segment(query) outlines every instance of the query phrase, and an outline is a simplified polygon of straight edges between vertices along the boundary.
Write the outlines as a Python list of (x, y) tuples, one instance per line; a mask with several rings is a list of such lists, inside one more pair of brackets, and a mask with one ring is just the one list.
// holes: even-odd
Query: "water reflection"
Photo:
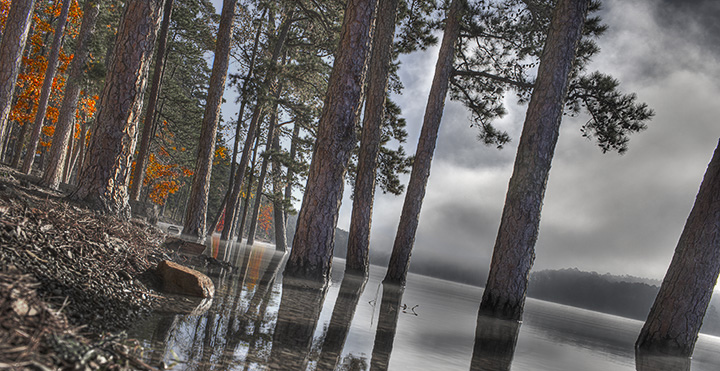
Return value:
[(323, 304), (327, 290), (327, 285), (321, 285), (310, 281), (285, 277), (282, 286), (282, 297), (277, 318), (268, 368), (272, 370), (303, 370), (307, 368), (308, 360), (312, 344), (313, 336)]
[(691, 359), (686, 357), (674, 357), (652, 354), (636, 351), (636, 371), (690, 371), (691, 367)]
[[(167, 310), (138, 325), (130, 335), (139, 339), (146, 350), (142, 360), (153, 366), (165, 365), (174, 370), (376, 370), (399, 369), (466, 370), (507, 370), (520, 371), (582, 370), (593, 371), (619, 370), (626, 371), (690, 371), (690, 359), (635, 356), (633, 342), (639, 330), (640, 322), (529, 299), (523, 325), (477, 315), (477, 288), (415, 275), (407, 288), (380, 283), (385, 270), (371, 266), (369, 279), (343, 274), (342, 260), (334, 262), (335, 278), (328, 288), (282, 277), (284, 254), (276, 253), (272, 246), (251, 248), (227, 245), (221, 241), (208, 241), (210, 248), (202, 259), (195, 259), (196, 267), (211, 277), (217, 288), (215, 299), (205, 302), (185, 297), (176, 297)], [(691, 371), (716, 371), (720, 360), (716, 352), (720, 340), (706, 337), (699, 340)]]
[(470, 370), (475, 371), (506, 371), (510, 370), (518, 337), (521, 322), (508, 320), (504, 320), (486, 316), (482, 314), (478, 314), (476, 329), (475, 340)]
[(404, 287), (392, 284), (383, 283), (383, 290), (382, 301), (380, 307), (378, 322), (373, 348), (371, 362), (371, 370), (387, 370), (392, 350), (397, 327), (398, 318), (400, 311), (400, 307), (404, 291)]
[(346, 273), (342, 281), (329, 325), (320, 349), (320, 356), (317, 365), (317, 370), (334, 370), (337, 366), (349, 332), (351, 323), (357, 307), (360, 296), (364, 290), (367, 279), (365, 276)]

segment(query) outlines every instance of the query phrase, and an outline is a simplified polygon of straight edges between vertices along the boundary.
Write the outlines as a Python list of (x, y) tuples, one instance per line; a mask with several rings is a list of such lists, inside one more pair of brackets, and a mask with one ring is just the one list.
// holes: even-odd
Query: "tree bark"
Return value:
[[(74, 55), (69, 74), (50, 150), (50, 156), (48, 166), (45, 170), (41, 184), (50, 188), (57, 189), (61, 181), (61, 177), (68, 166), (65, 160), (68, 154), (67, 147), (70, 142), (74, 127), (75, 115), (84, 76), (84, 71), (88, 55), (88, 45), (97, 20), (101, 0), (90, 0), (85, 3), (83, 11), (83, 17)], [(84, 138), (81, 138), (79, 145), (84, 145)]]
[(49, 55), (42, 88), (34, 121), (34, 124), (27, 150), (27, 154), (22, 164), (21, 173), (30, 174), (40, 138), (41, 131), (44, 123), (49, 100), (52, 89), (52, 84), (56, 74), (63, 35), (68, 16), (71, 0), (63, 0), (61, 11), (54, 33), (53, 41)]
[(425, 113), (412, 171), (390, 260), (384, 282), (391, 282), (397, 284), (404, 285), (409, 267), (410, 256), (413, 247), (421, 209), (437, 139), (450, 79), (452, 74), (456, 43), (460, 32), (460, 23), (465, 5), (464, 0), (453, 0), (448, 10), (443, 38), (441, 44), (438, 59)]
[(4, 28), (2, 32), (2, 39), (0, 42), (0, 135), (4, 134), (8, 125), (9, 114), (12, 108), (12, 101), (21, 62), (32, 20), (32, 11), (36, 0), (14, 0), (11, 4)]
[(659, 353), (687, 357), (691, 356), (710, 300), (720, 271), (720, 141), (704, 177), (694, 204), (679, 240), (673, 257), (658, 294), (636, 343), (636, 348), (642, 352)]
[(560, 0), (555, 7), (544, 49), (541, 55), (537, 78), (528, 109), (516, 156), (513, 173), (510, 180), (504, 208), (494, 250), (488, 279), (480, 307), (480, 313), (504, 319), (521, 320), (523, 311), (530, 270), (534, 261), (534, 247), (537, 239), (542, 205), (552, 159), (558, 136), (569, 79), (578, 43), (580, 39), (590, 0)]
[(237, 0), (224, 0), (216, 44), (215, 54), (200, 137), (197, 160), (191, 190), (184, 221), (183, 234), (195, 236), (202, 239), (206, 234), (206, 221), (212, 164), (215, 151), (216, 138), (219, 121), (219, 116), (229, 63), (230, 50), (233, 33), (235, 11)]
[(358, 118), (363, 94), (365, 75), (370, 48), (371, 34), (378, 0), (348, 0), (345, 12), (340, 40), (328, 86), (328, 90), (318, 127), (318, 137), (316, 142), (296, 231), (293, 242), (293, 246), (285, 271), (286, 275), (301, 277), (318, 280), (328, 280), (331, 267), (335, 230), (343, 194), (344, 179), (349, 159), (356, 142), (355, 126)]
[[(294, 175), (293, 164), (297, 155), (297, 148), (299, 140), (300, 129), (300, 125), (298, 123), (294, 123), (293, 132), (291, 140), (289, 155), (289, 164), (287, 171), (286, 177), (287, 181), (284, 196), (286, 205), (290, 204), (292, 200), (292, 190), (294, 182)], [(284, 211), (284, 217), (286, 224), (288, 217), (288, 212), (286, 208)]]
[(103, 91), (97, 116), (97, 122), (81, 173), (78, 187), (70, 197), (81, 200), (106, 213), (129, 219), (130, 211), (127, 189), (130, 176), (132, 155), (135, 148), (137, 126), (143, 103), (143, 97), (153, 48), (162, 10), (162, 0), (130, 0), (125, 5), (125, 9), (118, 31), (112, 61)]
[[(227, 209), (231, 211), (225, 214), (224, 228), (221, 235), (222, 239), (230, 239), (232, 226), (236, 223), (236, 216), (240, 198), (240, 193), (245, 173), (244, 169), (246, 168), (249, 160), (250, 148), (254, 139), (256, 127), (263, 120), (259, 120), (264, 113), (265, 98), (259, 97), (248, 129), (248, 133), (243, 150), (240, 163), (234, 180), (232, 192), (227, 205)], [(278, 89), (276, 80), (276, 76), (273, 71), (281, 54), (288, 36), (289, 30), (293, 21), (294, 8), (291, 8), (282, 24), (272, 51), (268, 72), (264, 78), (262, 85), (269, 87), (269, 95), (273, 96)]]
[(280, 146), (279, 133), (273, 137), (272, 146), (273, 156), (272, 169), (273, 191), (273, 212), (274, 222), (275, 242), (276, 250), (285, 252), (287, 249), (286, 225), (285, 218), (285, 207), (281, 181), (282, 183), (282, 174), (280, 161), (278, 160), (278, 156), (281, 150)]
[(365, 106), (360, 150), (358, 157), (358, 165), (354, 192), (352, 212), (347, 249), (346, 266), (346, 271), (352, 271), (367, 275), (369, 267), (369, 252), (370, 236), (376, 178), (377, 160), (380, 146), (391, 60), (398, 4), (398, 0), (379, 0), (378, 11), (373, 39), (372, 54), (369, 67), (368, 78), (368, 89)]
[(22, 157), (22, 152), (27, 135), (30, 125), (29, 123), (24, 123), (20, 128), (18, 135), (17, 140), (14, 146), (13, 157), (10, 167), (14, 168), (18, 168)]
[(151, 86), (147, 109), (145, 115), (143, 129), (141, 137), (140, 145), (133, 174), (133, 181), (130, 188), (130, 199), (138, 202), (144, 178), (151, 138), (151, 136), (160, 88), (164, 72), (166, 48), (170, 22), (174, 0), (165, 0), (163, 12), (163, 20), (161, 26), (159, 37), (159, 41), (156, 53), (153, 78)]

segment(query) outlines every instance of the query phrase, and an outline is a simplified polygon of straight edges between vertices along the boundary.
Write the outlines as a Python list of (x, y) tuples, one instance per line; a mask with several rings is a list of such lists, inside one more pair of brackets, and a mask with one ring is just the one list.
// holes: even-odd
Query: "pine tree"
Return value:
[(18, 75), (23, 54), (31, 24), (31, 18), (35, 0), (13, 0), (8, 14), (0, 43), (0, 148), (0, 154), (4, 154), (5, 150), (4, 145), (6, 139), (8, 128), (8, 120), (12, 106), (12, 101)]
[(126, 3), (113, 52), (114, 56), (112, 60), (101, 99), (100, 110), (97, 115), (97, 124), (79, 180), (78, 188), (71, 194), (72, 198), (87, 202), (93, 207), (107, 213), (129, 219), (130, 213), (128, 201), (127, 186), (130, 179), (132, 154), (134, 150), (138, 121), (143, 103), (142, 99), (157, 31), (163, 2), (159, 0), (131, 0)]
[(167, 41), (174, 0), (165, 0), (163, 12), (163, 19), (160, 30), (158, 46), (155, 55), (155, 63), (147, 109), (145, 115), (138, 154), (135, 161), (135, 166), (133, 170), (133, 181), (130, 187), (130, 199), (138, 202), (141, 188), (143, 182), (147, 157), (150, 147), (150, 142), (160, 88), (166, 60), (165, 55), (167, 47)]
[(455, 47), (460, 31), (460, 22), (465, 6), (464, 0), (453, 0), (450, 5), (445, 22), (445, 28), (430, 92), (412, 171), (390, 260), (384, 282), (389, 282), (399, 284), (405, 283), (419, 218), (420, 210), (425, 193), (429, 173), (450, 80), (455, 52)]
[[(41, 183), (46, 186), (55, 189), (59, 187), (64, 171), (70, 166), (65, 162), (70, 159), (68, 147), (74, 127), (74, 121), (83, 82), (85, 69), (88, 58), (88, 53), (90, 38), (96, 23), (100, 9), (99, 5), (102, 0), (87, 0), (83, 9), (83, 15), (80, 32), (78, 36), (73, 60), (70, 69), (69, 75), (60, 109), (51, 147), (49, 153), (48, 165), (44, 173)], [(76, 146), (83, 146), (82, 142)]]
[(376, 181), (376, 170), (381, 138), (391, 61), (394, 34), (399, 0), (380, 0), (373, 39), (372, 54), (368, 73), (369, 78), (362, 129), (361, 143), (358, 159), (358, 166), (354, 189), (352, 214), (347, 249), (346, 270), (361, 272), (366, 275), (369, 268), (369, 255), (370, 231)]
[(643, 353), (657, 353), (685, 357), (691, 356), (720, 271), (720, 141), (705, 174), (693, 206), (677, 245), (674, 255), (652, 308), (636, 342), (636, 348)]
[(42, 128), (44, 123), (53, 83), (58, 66), (62, 39), (70, 8), (71, 0), (63, 0), (61, 10), (54, 33), (53, 41), (45, 73), (37, 110), (35, 114), (34, 124), (27, 150), (27, 154), (21, 168), (22, 173), (29, 174), (33, 165), (39, 141)]
[(206, 219), (213, 157), (215, 153), (215, 148), (219, 119), (219, 113), (225, 86), (228, 67), (235, 11), (237, 0), (224, 0), (215, 52), (212, 75), (210, 81), (206, 106), (201, 133), (197, 161), (183, 226), (183, 234), (203, 237), (206, 232)]
[(359, 112), (364, 85), (365, 72), (369, 57), (371, 31), (376, 10), (377, 0), (352, 0), (347, 2), (339, 45), (329, 83), (322, 115), (318, 124), (318, 133), (306, 188), (300, 212), (292, 249), (285, 271), (286, 275), (322, 280), (327, 280), (330, 273), (335, 230), (343, 189), (343, 184), (348, 162), (356, 141), (355, 134), (355, 127)]
[(530, 270), (534, 260), (534, 245), (537, 239), (542, 202), (561, 121), (566, 94), (578, 44), (591, 0), (560, 0), (556, 5), (538, 71), (538, 75), (528, 109), (509, 186), (500, 226), (495, 246), (489, 275), (480, 309), (482, 313), (505, 319), (521, 320)]

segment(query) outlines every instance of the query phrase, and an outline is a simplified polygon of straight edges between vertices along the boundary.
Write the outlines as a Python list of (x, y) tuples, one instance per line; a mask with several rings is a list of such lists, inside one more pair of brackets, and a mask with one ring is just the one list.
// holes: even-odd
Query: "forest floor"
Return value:
[(124, 222), (98, 213), (66, 199), (64, 194), (37, 186), (33, 180), (7, 167), (0, 166), (0, 369), (35, 370), (69, 369), (80, 370), (107, 369), (154, 369), (163, 365), (147, 365), (136, 357), (142, 350), (137, 342), (126, 338), (122, 331), (163, 303), (165, 296), (156, 289), (157, 283), (152, 272), (160, 260), (171, 259), (172, 252), (162, 246), (166, 236), (162, 231), (139, 220)]

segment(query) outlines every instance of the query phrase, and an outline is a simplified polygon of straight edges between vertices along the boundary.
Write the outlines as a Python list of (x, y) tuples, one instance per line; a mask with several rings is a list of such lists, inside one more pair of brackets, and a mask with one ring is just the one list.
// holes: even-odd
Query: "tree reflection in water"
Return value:
[(691, 359), (686, 357), (674, 357), (655, 354), (649, 354), (644, 352), (636, 351), (636, 371), (690, 371), (691, 367)]
[(476, 329), (475, 340), (470, 370), (473, 371), (510, 371), (520, 327), (520, 322), (511, 320), (505, 320), (478, 314)]
[(383, 283), (383, 292), (379, 315), (378, 322), (371, 360), (371, 370), (387, 370), (395, 336), (402, 297), (404, 292), (404, 287), (388, 283)]
[(307, 368), (309, 354), (311, 349), (314, 332), (322, 309), (328, 286), (311, 281), (284, 276), (282, 286), (282, 294), (272, 345), (268, 369), (273, 370), (303, 370)]
[(367, 281), (367, 277), (346, 272), (342, 281), (329, 325), (323, 341), (321, 347), (319, 360), (317, 364), (317, 370), (335, 370), (337, 366), (349, 332), (350, 326), (356, 310), (360, 296), (364, 289)]

